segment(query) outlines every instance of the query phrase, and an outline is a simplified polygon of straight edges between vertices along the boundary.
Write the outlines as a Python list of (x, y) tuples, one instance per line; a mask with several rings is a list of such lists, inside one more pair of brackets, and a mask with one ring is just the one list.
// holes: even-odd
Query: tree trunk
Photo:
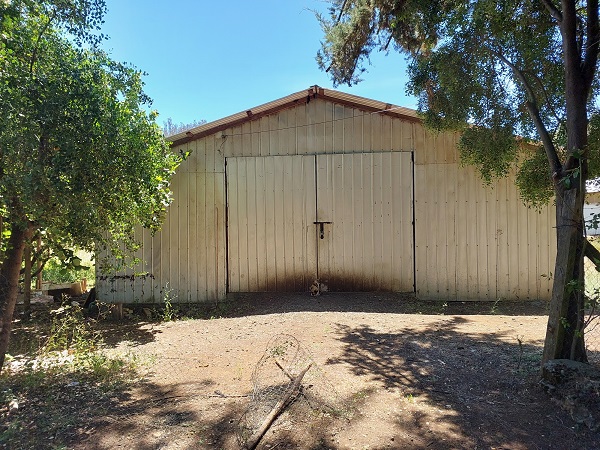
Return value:
[(543, 355), (542, 364), (551, 359), (571, 359), (586, 362), (587, 358), (584, 343), (582, 326), (584, 310), (584, 274), (583, 257), (584, 249), (582, 244), (583, 226), (582, 214), (584, 193), (581, 189), (575, 188), (567, 190), (561, 190), (556, 200), (557, 228), (557, 253), (552, 296), (550, 306), (549, 317)]
[(32, 270), (32, 258), (31, 243), (27, 242), (24, 249), (24, 260), (25, 264), (24, 269), (24, 286), (23, 290), (24, 294), (23, 310), (24, 317), (28, 320), (31, 314), (31, 298), (32, 290), (31, 292)]
[(11, 235), (7, 247), (4, 260), (0, 269), (0, 372), (2, 369), (6, 353), (8, 349), (10, 334), (15, 307), (17, 299), (19, 278), (25, 242), (31, 238), (32, 231), (31, 227), (22, 228), (17, 220), (11, 220)]
[(567, 157), (564, 165), (555, 180), (557, 225), (557, 253), (553, 288), (542, 365), (551, 359), (563, 358), (587, 362), (583, 327), (585, 310), (584, 273), (583, 209), (587, 171), (588, 118), (587, 101), (596, 68), (597, 56), (597, 2), (587, 18), (587, 39), (593, 41), (586, 50), (585, 57), (579, 44), (577, 2), (570, 0), (562, 0), (559, 24), (562, 40), (566, 107)]

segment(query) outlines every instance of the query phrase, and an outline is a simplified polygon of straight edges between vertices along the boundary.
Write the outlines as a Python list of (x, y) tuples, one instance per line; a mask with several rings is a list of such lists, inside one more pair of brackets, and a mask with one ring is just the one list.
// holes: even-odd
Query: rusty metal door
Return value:
[(404, 292), (413, 291), (414, 276), (413, 213), (413, 174), (411, 153), (388, 152), (384, 153), (332, 154), (317, 156), (317, 203), (316, 224), (318, 236), (318, 277), (333, 291), (381, 291)]
[(238, 157), (227, 159), (228, 292), (293, 291), (306, 291), (317, 277), (333, 291), (413, 291), (414, 277), (412, 159), (410, 153), (382, 153), (336, 154), (300, 156)]

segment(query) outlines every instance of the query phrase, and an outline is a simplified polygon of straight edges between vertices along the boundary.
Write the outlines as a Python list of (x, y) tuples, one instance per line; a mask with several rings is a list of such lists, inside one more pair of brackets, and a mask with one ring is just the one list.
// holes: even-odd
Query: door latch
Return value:
[(319, 229), (320, 239), (324, 239), (324, 225), (326, 224), (330, 224), (333, 222), (327, 221), (315, 221), (314, 224), (319, 225)]

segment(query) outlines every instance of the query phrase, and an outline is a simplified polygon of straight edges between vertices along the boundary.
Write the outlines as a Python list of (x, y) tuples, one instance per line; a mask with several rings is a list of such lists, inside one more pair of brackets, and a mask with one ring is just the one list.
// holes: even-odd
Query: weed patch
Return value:
[(69, 442), (84, 433), (90, 418), (101, 416), (115, 406), (128, 388), (140, 379), (141, 370), (146, 364), (132, 354), (109, 354), (104, 349), (100, 333), (94, 329), (95, 321), (85, 318), (80, 306), (67, 304), (51, 313), (52, 322), (45, 336), (40, 337), (41, 346), (35, 351), (21, 353), (14, 357), (8, 358), (6, 366), (0, 376), (0, 446), (7, 448), (68, 448)]

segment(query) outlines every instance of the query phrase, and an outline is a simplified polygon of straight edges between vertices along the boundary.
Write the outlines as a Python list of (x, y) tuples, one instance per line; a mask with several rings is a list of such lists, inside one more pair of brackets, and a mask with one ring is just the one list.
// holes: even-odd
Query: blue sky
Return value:
[[(204, 119), (209, 122), (282, 97), (317, 84), (326, 88), (333, 88), (329, 76), (318, 69), (315, 58), (323, 34), (312, 10), (325, 12), (328, 3), (318, 0), (232, 0), (219, 2), (200, 0), (107, 0), (108, 13), (102, 30), (111, 38), (103, 45), (117, 61), (130, 63), (149, 74), (145, 77), (146, 91), (154, 101), (152, 108), (160, 111), (159, 123), (170, 117), (177, 123)], [(416, 100), (405, 95), (406, 67), (402, 56), (392, 51), (388, 56), (381, 54), (374, 55), (369, 71), (362, 77), (364, 81), (353, 87), (339, 86), (338, 90), (407, 107), (416, 107)]]

